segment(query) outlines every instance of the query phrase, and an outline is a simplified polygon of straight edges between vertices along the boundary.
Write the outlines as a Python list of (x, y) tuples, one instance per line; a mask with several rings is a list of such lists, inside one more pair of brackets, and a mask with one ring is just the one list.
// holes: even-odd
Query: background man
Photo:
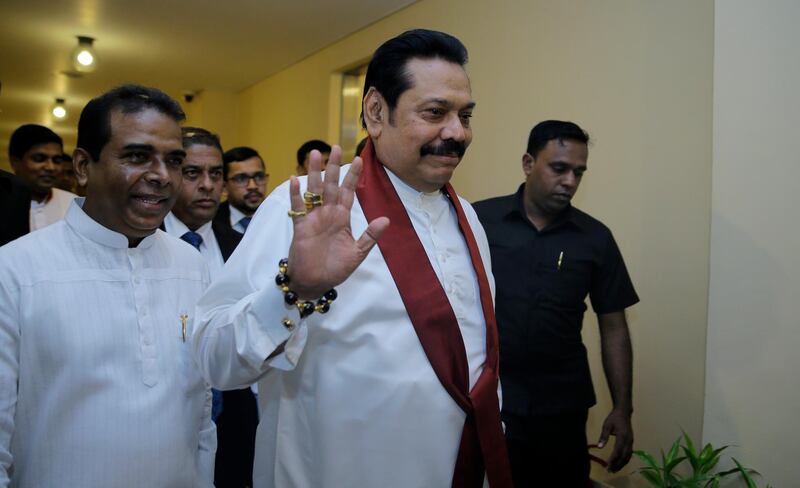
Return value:
[(603, 362), (614, 405), (603, 426), (599, 444), (604, 445), (609, 435), (617, 437), (609, 462), (609, 470), (617, 471), (629, 461), (633, 442), (631, 423), (632, 353), (624, 309), (639, 302), (620, 253), (609, 228), (569, 204), (587, 168), (589, 136), (572, 122), (544, 121), (532, 129), (522, 163), (526, 181), (515, 194), (475, 203), (475, 209), (487, 233), (492, 254), (492, 266), (497, 282), (497, 318), (500, 331), (504, 421), (515, 486), (550, 486), (585, 487), (588, 481), (589, 465), (585, 427), (588, 409), (595, 401), (585, 348), (581, 340), (582, 319), (586, 308), (584, 301), (588, 293), (599, 321)]
[(297, 165), (296, 172), (298, 176), (308, 175), (308, 169), (309, 157), (312, 150), (316, 150), (321, 153), (322, 163), (322, 168), (324, 171), (330, 156), (331, 146), (325, 142), (320, 140), (310, 140), (301, 145), (297, 152)]
[(226, 201), (220, 205), (216, 219), (222, 223), (226, 223), (239, 233), (244, 234), (255, 212), (266, 196), (266, 186), (269, 178), (264, 161), (254, 149), (247, 147), (236, 147), (225, 152), (223, 158), (223, 172), (228, 196)]
[(73, 166), (73, 158), (68, 154), (64, 153), (61, 158), (60, 173), (58, 180), (55, 186), (57, 188), (73, 193), (78, 196), (85, 196), (83, 189), (80, 185), (78, 185)]
[(74, 200), (64, 220), (0, 247), (0, 486), (31, 487), (57, 486), (104, 487), (155, 486), (212, 487), (216, 435), (211, 418), (211, 395), (190, 354), (190, 337), (195, 303), (209, 280), (203, 259), (179, 240), (157, 230), (177, 196), (181, 183), (181, 166), (185, 155), (178, 123), (184, 116), (178, 104), (160, 91), (137, 86), (122, 86), (90, 101), (80, 115), (75, 156), (77, 178), (87, 188), (87, 198)]
[[(197, 357), (206, 375), (219, 387), (246, 385), (258, 378), (261, 406), (254, 486), (481, 487), (486, 474), (492, 487), (511, 486), (499, 415), (497, 373), (497, 344), (487, 242), (475, 214), (448, 183), (472, 138), (470, 120), (474, 104), (466, 71), (467, 52), (459, 40), (441, 32), (414, 30), (387, 41), (376, 51), (367, 71), (362, 118), (372, 140), (340, 180), (341, 148), (334, 147), (322, 182), (320, 153), (313, 151), (308, 176), (282, 184), (266, 199), (238, 250), (198, 305), (199, 327), (194, 338)], [(381, 235), (380, 252), (369, 252)]]
[(62, 139), (50, 129), (39, 125), (27, 124), (16, 129), (12, 135), (9, 144), (9, 158), (14, 173), (30, 188), (31, 198), (29, 220), (30, 231), (38, 230), (63, 218), (75, 194), (54, 187), (60, 178), (63, 150)]
[[(184, 240), (199, 250), (208, 265), (212, 279), (221, 271), (223, 264), (231, 255), (243, 236), (225, 223), (213, 220), (219, 206), (223, 187), (223, 151), (218, 137), (203, 128), (183, 127), (182, 132), (186, 156), (182, 168), (183, 181), (180, 192), (173, 208), (164, 221), (165, 231)], [(258, 419), (256, 400), (250, 387), (222, 392), (215, 390), (212, 415), (217, 427), (217, 447), (214, 482), (218, 488), (243, 488), (252, 486), (252, 475), (255, 435)]]

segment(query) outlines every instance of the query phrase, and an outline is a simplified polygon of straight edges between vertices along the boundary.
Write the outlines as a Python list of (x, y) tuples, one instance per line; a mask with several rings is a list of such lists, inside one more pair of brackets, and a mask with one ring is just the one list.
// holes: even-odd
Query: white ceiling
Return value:
[[(25, 123), (37, 123), (51, 127), (67, 140), (74, 140), (79, 112), (89, 99), (118, 84), (132, 82), (156, 86), (177, 97), (183, 92), (206, 89), (241, 90), (334, 42), (410, 4), (416, 0), (318, 0), (314, 1), (242, 0), (146, 0), (132, 1), (110, 0), (2, 0), (0, 7), (0, 136), (1, 159), (6, 159), (8, 139), (15, 128)], [(63, 74), (72, 70), (69, 54), (77, 43), (76, 35), (93, 36), (99, 65), (95, 72), (78, 77)], [(57, 97), (65, 98), (69, 116), (55, 123), (49, 111)]]

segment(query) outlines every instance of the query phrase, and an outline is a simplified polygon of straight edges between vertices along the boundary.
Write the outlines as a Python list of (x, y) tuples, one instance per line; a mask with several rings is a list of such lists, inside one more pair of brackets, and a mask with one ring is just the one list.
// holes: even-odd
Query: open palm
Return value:
[[(305, 216), (293, 217), (294, 233), (290, 248), (288, 273), (291, 279), (290, 287), (303, 299), (315, 299), (347, 279), (363, 261), (389, 224), (388, 218), (380, 217), (373, 220), (362, 235), (356, 240), (352, 234), (350, 214), (358, 181), (362, 168), (362, 160), (356, 157), (340, 186), (341, 147), (333, 146), (323, 182), (321, 174), (321, 154), (313, 150), (310, 157), (307, 191), (323, 195), (324, 205), (309, 210)], [(295, 212), (306, 211), (298, 179), (292, 176), (290, 185), (291, 207)]]

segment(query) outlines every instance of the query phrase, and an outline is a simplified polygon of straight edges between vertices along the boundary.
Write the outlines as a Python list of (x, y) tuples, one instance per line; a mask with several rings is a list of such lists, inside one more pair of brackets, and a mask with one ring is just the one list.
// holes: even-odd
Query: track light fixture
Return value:
[(67, 113), (65, 106), (65, 99), (61, 98), (56, 98), (56, 102), (52, 109), (52, 114), (55, 118), (59, 119), (63, 119), (66, 117)]
[(72, 52), (72, 59), (75, 69), (80, 72), (90, 72), (95, 70), (97, 60), (95, 51), (93, 46), (94, 38), (86, 36), (77, 36), (78, 44)]

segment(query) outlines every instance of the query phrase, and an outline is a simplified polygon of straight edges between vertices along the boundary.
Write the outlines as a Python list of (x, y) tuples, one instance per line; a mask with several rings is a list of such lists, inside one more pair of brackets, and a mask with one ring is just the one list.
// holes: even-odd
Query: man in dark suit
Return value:
[(247, 147), (236, 147), (225, 152), (223, 156), (223, 175), (228, 196), (227, 201), (221, 204), (215, 218), (218, 223), (228, 225), (240, 234), (245, 232), (253, 215), (266, 196), (266, 186), (269, 178), (264, 161), (254, 149)]
[(0, 229), (0, 246), (1, 246), (29, 232), (29, 213), (31, 196), (30, 192), (24, 182), (12, 174), (5, 171), (0, 170), (0, 210), (4, 216), (4, 222)]
[[(172, 210), (163, 221), (165, 230), (194, 246), (206, 259), (212, 280), (235, 249), (243, 236), (225, 222), (214, 220), (220, 201), (223, 185), (223, 175), (222, 150), (217, 136), (203, 129), (187, 127), (182, 129), (186, 158), (182, 166), (183, 183), (179, 196)], [(215, 472), (215, 485), (219, 488), (242, 488), (252, 486), (252, 472), (255, 436), (258, 419), (257, 407), (254, 392), (249, 388), (220, 392), (215, 390), (212, 417), (216, 423), (218, 443)]]

